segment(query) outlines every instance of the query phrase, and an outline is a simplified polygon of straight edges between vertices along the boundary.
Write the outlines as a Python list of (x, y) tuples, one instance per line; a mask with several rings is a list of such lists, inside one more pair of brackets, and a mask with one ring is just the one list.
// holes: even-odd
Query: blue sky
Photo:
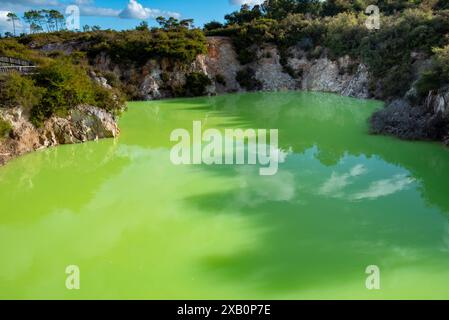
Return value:
[[(150, 25), (154, 25), (154, 18), (161, 15), (166, 16), (173, 16), (181, 18), (194, 18), (196, 26), (201, 26), (206, 22), (213, 20), (223, 21), (224, 14), (237, 10), (242, 3), (247, 3), (252, 4), (260, 2), (262, 0), (0, 0), (0, 32), (12, 31), (12, 23), (7, 21), (6, 16), (8, 12), (15, 12), (21, 17), (24, 11), (32, 9), (54, 8), (64, 13), (66, 7), (71, 4), (76, 4), (81, 10), (80, 25), (99, 25), (104, 29), (110, 28), (119, 30), (133, 28), (143, 20), (147, 21)], [(27, 26), (20, 22), (18, 28), (19, 32), (25, 30)]]

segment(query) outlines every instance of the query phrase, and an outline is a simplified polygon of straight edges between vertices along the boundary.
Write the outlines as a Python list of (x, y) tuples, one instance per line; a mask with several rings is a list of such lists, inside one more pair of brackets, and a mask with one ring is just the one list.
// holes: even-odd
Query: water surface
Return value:
[[(131, 103), (120, 121), (122, 133), (119, 138), (43, 150), (16, 159), (0, 170), (0, 298), (63, 299), (100, 298), (151, 299), (311, 299), (449, 298), (449, 151), (438, 144), (402, 141), (368, 134), (367, 118), (381, 103), (318, 93), (283, 92), (227, 95), (219, 97)], [(259, 176), (258, 166), (174, 166), (169, 159), (171, 131), (176, 128), (192, 129), (192, 120), (201, 120), (205, 128), (279, 128), (279, 146), (287, 155), (276, 176)], [(375, 264), (381, 269), (381, 291), (368, 291), (365, 286), (365, 268)], [(81, 273), (81, 290), (67, 290), (65, 268), (69, 265), (79, 265)]]

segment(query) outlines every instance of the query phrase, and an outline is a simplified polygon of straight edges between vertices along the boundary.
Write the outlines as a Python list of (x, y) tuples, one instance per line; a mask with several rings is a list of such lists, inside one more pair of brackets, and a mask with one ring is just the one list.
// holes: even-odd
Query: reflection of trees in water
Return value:
[[(338, 96), (333, 94), (287, 92), (279, 94), (275, 93), (248, 94), (218, 97), (210, 99), (211, 109), (228, 110), (237, 114), (251, 126), (256, 127), (279, 127), (280, 131), (279, 143), (281, 148), (286, 149), (292, 148), (295, 153), (301, 153), (316, 145), (318, 149), (317, 157), (323, 164), (332, 166), (339, 162), (345, 154), (357, 156), (364, 155), (368, 157), (377, 156), (388, 162), (405, 168), (421, 183), (423, 196), (430, 205), (435, 205), (445, 212), (449, 212), (449, 198), (446, 191), (449, 181), (449, 150), (439, 145), (425, 142), (402, 142), (396, 139), (388, 137), (371, 136), (367, 134), (366, 121), (375, 107), (379, 107), (381, 103)], [(303, 111), (306, 106), (308, 111)]]
[[(412, 263), (436, 269), (448, 263), (440, 256), (430, 255), (425, 244), (413, 241), (420, 232), (432, 234), (431, 223), (427, 223), (423, 207), (416, 206), (421, 201), (401, 204), (401, 212), (395, 217), (387, 216), (393, 206), (388, 198), (382, 198), (376, 206), (370, 206), (368, 201), (352, 202), (340, 212), (336, 212), (335, 202), (341, 200), (310, 197), (306, 206), (300, 201), (277, 201), (268, 197), (270, 191), (246, 195), (243, 189), (232, 192), (189, 198), (189, 202), (207, 212), (225, 212), (247, 216), (263, 229), (259, 248), (231, 256), (208, 257), (204, 262), (204, 267), (209, 270), (219, 270), (224, 275), (240, 281), (248, 280), (268, 289), (290, 289), (305, 288), (336, 281), (351, 280), (365, 266), (377, 261), (392, 261), (399, 255), (403, 264)], [(210, 98), (202, 101), (212, 110), (234, 115), (250, 128), (280, 128), (279, 146), (284, 149), (292, 148), (295, 154), (302, 154), (310, 148), (317, 148), (316, 158), (324, 167), (334, 167), (344, 158), (348, 156), (376, 159), (402, 168), (411, 175), (403, 181), (416, 181), (419, 186), (419, 192), (428, 205), (437, 207), (444, 214), (449, 213), (449, 199), (446, 192), (449, 179), (449, 152), (441, 146), (429, 143), (403, 142), (392, 138), (368, 135), (366, 122), (372, 111), (381, 104), (371, 101), (365, 101), (319, 93), (289, 93), (278, 94), (269, 93), (245, 94)], [(407, 213), (415, 213), (409, 219), (422, 219), (422, 223), (412, 230), (398, 230), (394, 228), (401, 224), (400, 219), (408, 219)], [(224, 170), (210, 167), (205, 169), (222, 174)], [(323, 216), (322, 220), (312, 216), (321, 213), (335, 213)], [(295, 244), (299, 236), (307, 241)], [(242, 198), (251, 199), (250, 203), (241, 203)], [(371, 229), (373, 223), (381, 227), (376, 230)], [(266, 201), (256, 201), (262, 194)], [(428, 234), (429, 241), (438, 241)], [(371, 220), (364, 220), (362, 216), (369, 216)], [(341, 274), (336, 280), (334, 274)]]

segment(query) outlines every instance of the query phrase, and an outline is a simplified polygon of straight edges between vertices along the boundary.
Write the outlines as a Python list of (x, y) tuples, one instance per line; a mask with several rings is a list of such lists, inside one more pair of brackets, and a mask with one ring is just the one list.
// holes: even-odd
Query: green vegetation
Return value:
[(438, 90), (440, 88), (449, 85), (449, 45), (442, 48), (435, 48), (434, 51), (435, 55), (433, 61), (431, 69), (424, 72), (422, 76), (419, 80), (416, 86), (419, 94), (422, 98), (430, 91)]
[(120, 110), (123, 100), (117, 90), (110, 90), (102, 87), (89, 78), (86, 66), (81, 64), (75, 64), (72, 59), (64, 57), (53, 62), (41, 68), (38, 73), (34, 76), (37, 86), (43, 89), (43, 95), (39, 102), (31, 111), (31, 119), (35, 125), (39, 125), (42, 121), (55, 114), (60, 115), (64, 115), (72, 108), (78, 105), (85, 104), (94, 105), (112, 112), (116, 112)]
[(186, 78), (186, 82), (183, 88), (186, 96), (201, 96), (205, 94), (207, 86), (211, 85), (212, 83), (208, 76), (202, 73), (194, 72), (195, 73), (190, 73)]
[(161, 28), (153, 28), (149, 29), (147, 24), (141, 24), (134, 30), (128, 30), (119, 32), (111, 30), (95, 30), (84, 32), (58, 31), (60, 32), (33, 34), (21, 37), (19, 41), (26, 45), (32, 44), (39, 47), (49, 43), (60, 43), (68, 41), (90, 42), (89, 47), (84, 49), (88, 56), (92, 58), (101, 53), (106, 53), (115, 63), (125, 65), (142, 65), (150, 59), (161, 59), (165, 58), (177, 61), (183, 63), (189, 63), (193, 61), (198, 54), (202, 54), (207, 52), (207, 41), (203, 32), (199, 29), (191, 28), (193, 20), (184, 20), (157, 18)]
[[(238, 11), (226, 16), (226, 23), (222, 26), (217, 24), (209, 25), (205, 30), (206, 34), (228, 36), (232, 38), (241, 63), (246, 64), (257, 60), (257, 47), (268, 42), (278, 46), (285, 71), (294, 76), (299, 75), (288, 67), (288, 48), (297, 45), (306, 52), (309, 59), (318, 58), (325, 52), (332, 59), (348, 55), (357, 61), (365, 63), (369, 68), (373, 77), (372, 89), (382, 92), (381, 98), (401, 96), (410, 88), (413, 76), (413, 53), (419, 53), (429, 56), (434, 55), (433, 48), (442, 48), (449, 44), (449, 10), (444, 10), (447, 2), (434, 0), (328, 0), (323, 2), (312, 0), (271, 0), (262, 5), (252, 7), (245, 5)], [(381, 16), (381, 28), (377, 30), (369, 30), (365, 25), (367, 18), (363, 10), (370, 4), (379, 5)], [(435, 82), (436, 72), (431, 77), (436, 85), (445, 81)], [(448, 63), (439, 58), (437, 65)]]
[(0, 116), (0, 140), (8, 136), (12, 129), (12, 128), (11, 124), (7, 121), (3, 119)]
[(38, 104), (43, 95), (44, 89), (36, 86), (34, 80), (30, 78), (21, 76), (17, 73), (12, 73), (4, 79), (5, 80), (0, 82), (0, 102), (3, 107), (14, 107), (19, 106), (28, 111)]
[(255, 72), (252, 68), (248, 67), (244, 69), (239, 71), (238, 72), (236, 78), (236, 79), (240, 85), (242, 87), (249, 91), (253, 91), (261, 89), (262, 85), (260, 81), (255, 78)]
[(30, 112), (30, 119), (36, 126), (40, 126), (44, 120), (54, 115), (59, 115), (64, 116), (72, 108), (82, 104), (87, 104), (96, 106), (107, 110), (113, 113), (118, 113), (122, 108), (124, 100), (120, 92), (115, 89), (105, 89), (91, 79), (88, 75), (88, 68), (85, 60), (76, 60), (76, 58), (80, 59), (80, 55), (74, 54), (75, 58), (69, 57), (46, 58), (44, 64), (39, 68), (37, 73), (30, 76), (21, 75), (17, 73), (13, 73), (3, 76), (0, 80), (0, 107), (7, 108), (19, 106)]
[(226, 81), (225, 77), (221, 74), (217, 74), (215, 77), (215, 79), (216, 83), (220, 84), (224, 86), (226, 86)]

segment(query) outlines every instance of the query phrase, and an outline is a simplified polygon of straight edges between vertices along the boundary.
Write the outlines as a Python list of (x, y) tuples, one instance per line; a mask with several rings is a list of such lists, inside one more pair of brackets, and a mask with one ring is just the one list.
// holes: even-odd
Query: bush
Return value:
[[(41, 111), (37, 120), (39, 120), (43, 117), (47, 118), (54, 114), (65, 115), (70, 108), (82, 104), (94, 104), (95, 100), (93, 86), (91, 81), (85, 69), (79, 66), (72, 64), (71, 60), (67, 59), (61, 59), (55, 61), (47, 66), (40, 68), (35, 77), (37, 85), (45, 88), (45, 93), (38, 107)], [(37, 115), (36, 112), (32, 115)]]
[(216, 83), (220, 84), (224, 86), (226, 86), (226, 82), (225, 77), (221, 74), (217, 74), (215, 77), (215, 79)]
[(258, 46), (268, 42), (274, 42), (275, 38), (275, 33), (277, 21), (269, 19), (257, 19), (243, 25), (237, 29), (235, 33), (231, 36), (235, 48), (238, 55), (238, 59), (241, 64), (246, 64), (257, 60), (256, 50)]
[(417, 93), (421, 98), (427, 95), (430, 91), (439, 89), (439, 88), (443, 86), (444, 82), (444, 78), (442, 76), (441, 72), (437, 69), (431, 69), (433, 70), (429, 70), (422, 73), (420, 78), (416, 84)]
[(212, 83), (208, 76), (202, 73), (194, 72), (195, 73), (190, 73), (186, 78), (186, 82), (183, 88), (185, 95), (190, 96), (200, 96), (205, 95), (207, 86), (211, 85)]
[(262, 83), (258, 80), (255, 77), (255, 71), (251, 68), (248, 67), (244, 69), (237, 72), (236, 79), (240, 85), (242, 87), (249, 91), (260, 90), (262, 87)]
[(123, 97), (117, 89), (110, 90), (102, 87), (91, 80), (87, 74), (87, 69), (83, 66), (74, 64), (70, 58), (62, 58), (40, 68), (38, 73), (34, 76), (36, 85), (40, 87), (42, 91), (42, 96), (38, 103), (32, 108), (30, 119), (34, 125), (39, 126), (47, 119), (53, 115), (65, 116), (70, 109), (82, 104), (89, 104), (106, 110), (114, 114), (121, 110), (124, 103)]
[(442, 74), (441, 74), (444, 79), (449, 82), (449, 45), (444, 46), (446, 47), (440, 48), (436, 48), (433, 50), (435, 54), (435, 62), (437, 66), (437, 67), (441, 69)]
[(119, 32), (113, 31), (100, 31), (91, 40), (93, 44), (88, 50), (88, 56), (94, 57), (101, 52), (105, 52), (115, 63), (122, 64), (134, 64), (141, 65), (145, 63), (150, 59), (157, 59), (168, 58), (176, 60), (182, 63), (189, 63), (195, 60), (197, 55), (207, 53), (207, 40), (202, 31), (198, 29), (190, 29), (179, 26), (179, 27), (167, 29), (154, 28), (150, 30), (131, 30)]
[(0, 104), (4, 107), (15, 107), (20, 106), (24, 109), (29, 111), (38, 104), (43, 95), (44, 89), (36, 86), (34, 80), (28, 77), (19, 75), (18, 73), (13, 73), (7, 76), (0, 84)]
[(114, 89), (113, 90), (107, 89), (97, 84), (93, 86), (94, 94), (94, 105), (109, 112), (114, 115), (119, 115), (122, 109), (125, 104), (125, 100), (122, 94), (118, 90)]
[(119, 88), (121, 86), (121, 82), (119, 78), (115, 72), (109, 71), (110, 72), (105, 72), (103, 73), (103, 77), (106, 79), (108, 84), (115, 88)]
[(359, 50), (362, 39), (368, 34), (368, 30), (364, 24), (366, 18), (363, 16), (358, 16), (354, 14), (345, 12), (338, 15), (327, 20), (327, 25), (325, 45), (330, 49), (330, 53), (335, 57), (342, 56), (348, 54), (352, 56), (357, 56), (360, 52)]
[(12, 129), (12, 128), (11, 124), (7, 121), (3, 119), (0, 116), (0, 140), (8, 136)]
[(431, 69), (427, 70), (422, 73), (420, 78), (416, 85), (417, 90), (420, 97), (423, 97), (428, 94), (429, 91), (436, 90), (448, 84), (449, 84), (449, 45), (442, 48), (435, 48), (434, 51), (435, 55), (433, 60)]

